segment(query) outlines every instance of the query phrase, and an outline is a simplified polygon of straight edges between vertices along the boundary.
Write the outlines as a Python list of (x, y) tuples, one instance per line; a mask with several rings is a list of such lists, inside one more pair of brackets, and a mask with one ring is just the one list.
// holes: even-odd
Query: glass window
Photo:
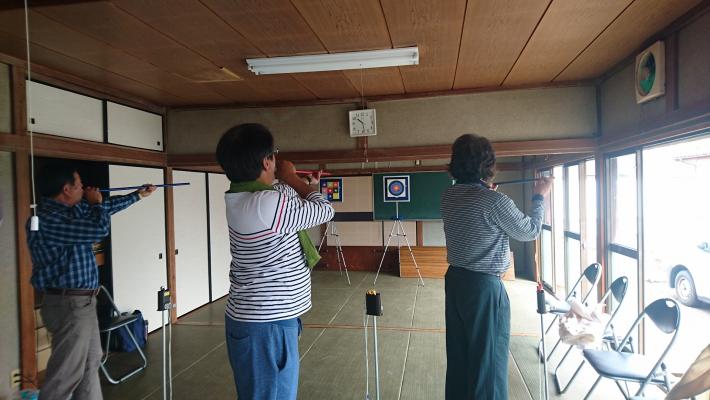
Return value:
[[(672, 372), (684, 371), (707, 344), (707, 330), (697, 328), (710, 326), (710, 303), (701, 299), (710, 297), (710, 213), (710, 137), (691, 140), (643, 149), (643, 213), (644, 255), (643, 259), (644, 287), (644, 301), (646, 305), (659, 298), (674, 298), (681, 303), (681, 325), (678, 337), (667, 363)], [(645, 332), (645, 349), (648, 354), (656, 355), (667, 343), (668, 338), (647, 322)]]
[(555, 292), (566, 296), (564, 247), (564, 241), (565, 191), (564, 193), (565, 183), (562, 166), (553, 167), (553, 172), (554, 180), (552, 192), (553, 200), (553, 224), (554, 246), (554, 256)]
[[(609, 261), (610, 265), (611, 277), (609, 284), (621, 276), (625, 276), (629, 279), (629, 284), (627, 292), (619, 313), (615, 316), (614, 325), (616, 336), (624, 336), (638, 316), (639, 311), (638, 302), (638, 264), (637, 260), (615, 252), (611, 252)], [(615, 310), (618, 305), (611, 295), (611, 310)], [(634, 335), (634, 348), (638, 351), (638, 335)]]
[(636, 153), (630, 154), (610, 159), (609, 167), (610, 171), (610, 188), (609, 195), (611, 223), (610, 226), (610, 242), (615, 243), (633, 249), (637, 249), (637, 187), (636, 164)]
[[(565, 255), (568, 272), (567, 277), (567, 288), (571, 289), (574, 284), (578, 279), (581, 274), (581, 245), (580, 241), (569, 237), (565, 237), (566, 244)], [(587, 287), (585, 287), (584, 289), (586, 294)]]
[(577, 164), (572, 166), (566, 167), (567, 173), (567, 217), (568, 215), (567, 224), (567, 230), (576, 233), (580, 233), (580, 201), (579, 196), (580, 192), (579, 181), (579, 167)]
[(552, 247), (553, 243), (552, 238), (552, 231), (546, 227), (543, 227), (541, 235), (541, 253), (542, 275), (541, 279), (545, 282), (552, 286), (554, 281), (553, 278), (553, 254)]

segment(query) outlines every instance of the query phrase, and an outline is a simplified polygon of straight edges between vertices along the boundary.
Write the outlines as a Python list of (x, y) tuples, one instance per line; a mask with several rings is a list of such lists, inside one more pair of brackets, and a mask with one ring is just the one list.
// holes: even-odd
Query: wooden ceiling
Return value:
[[(637, 49), (644, 41), (698, 4), (700, 0), (291, 0), (167, 0), (34, 1), (29, 14), (32, 62), (166, 106), (241, 104), (246, 105), (298, 101), (311, 101), (358, 98), (363, 87), (365, 96), (403, 95), (464, 89), (510, 87), (579, 81), (596, 78)], [(255, 57), (312, 54), (416, 46), (420, 47), (420, 65), (355, 71), (256, 76), (247, 70), (245, 59)], [(25, 60), (24, 10), (17, 5), (0, 7), (0, 52)], [(225, 67), (243, 79), (237, 80), (219, 69)]]

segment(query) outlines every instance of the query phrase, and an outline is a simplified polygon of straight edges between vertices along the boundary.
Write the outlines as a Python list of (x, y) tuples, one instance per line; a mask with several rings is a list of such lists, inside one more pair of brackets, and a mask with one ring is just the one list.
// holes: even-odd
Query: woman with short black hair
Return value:
[(541, 230), (544, 212), (543, 201), (551, 186), (552, 178), (547, 178), (535, 185), (530, 217), (523, 214), (507, 195), (495, 191), (492, 182), (495, 172), (496, 156), (491, 144), (487, 138), (472, 134), (464, 134), (454, 142), (449, 170), (456, 182), (442, 194), (441, 209), (447, 246), (447, 259), (450, 265), (445, 277), (446, 337), (447, 357), (446, 400), (475, 399), (508, 399), (508, 366), (510, 331), (510, 304), (500, 276), (509, 268), (509, 237), (521, 241), (531, 241), (537, 238)]

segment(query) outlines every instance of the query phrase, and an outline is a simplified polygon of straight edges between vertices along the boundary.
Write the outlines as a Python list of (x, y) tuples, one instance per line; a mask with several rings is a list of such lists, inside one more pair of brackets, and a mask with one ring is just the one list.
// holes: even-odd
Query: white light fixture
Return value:
[(400, 66), (405, 65), (419, 65), (419, 54), (418, 47), (414, 47), (367, 51), (313, 55), (247, 59), (248, 69), (257, 75), (327, 71)]

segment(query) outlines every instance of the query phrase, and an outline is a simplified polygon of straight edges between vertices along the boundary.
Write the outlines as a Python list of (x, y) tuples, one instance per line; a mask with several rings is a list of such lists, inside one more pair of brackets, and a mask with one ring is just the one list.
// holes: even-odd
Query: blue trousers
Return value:
[(510, 334), (510, 306), (508, 297), (502, 282), (498, 277), (451, 266), (445, 275), (445, 304), (447, 364), (445, 398), (449, 400), (508, 400), (508, 365)]
[(297, 396), (299, 369), (299, 362), (298, 339), (301, 329), (301, 322), (299, 318), (270, 322), (248, 322), (236, 321), (225, 315), (226, 341), (230, 363), (232, 368), (239, 400), (295, 400)]

